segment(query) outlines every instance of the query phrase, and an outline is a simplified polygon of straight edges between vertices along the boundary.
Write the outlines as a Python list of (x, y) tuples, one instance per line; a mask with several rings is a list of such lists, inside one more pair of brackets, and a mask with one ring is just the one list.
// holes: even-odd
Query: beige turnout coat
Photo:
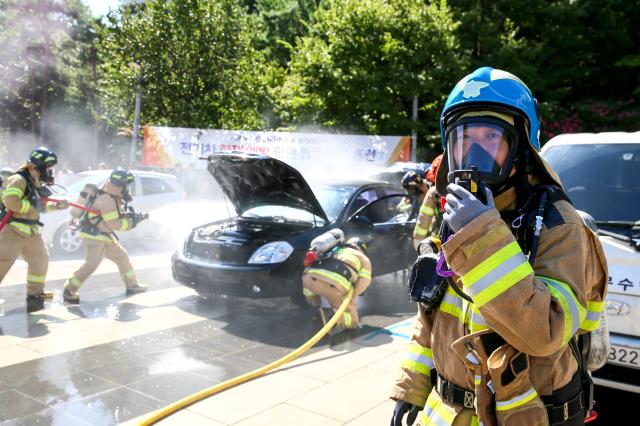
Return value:
[[(560, 199), (547, 209), (535, 263), (531, 267), (513, 235), (509, 224), (504, 222), (495, 208), (485, 212), (464, 227), (442, 246), (448, 265), (455, 274), (453, 280), (475, 301), (471, 305), (449, 287), (438, 309), (428, 315), (420, 308), (415, 321), (415, 330), (390, 397), (425, 408), (419, 420), (424, 424), (477, 424), (476, 412), (481, 411), (450, 403), (439, 396), (429, 381), (429, 374), (434, 367), (440, 375), (452, 383), (469, 390), (478, 389), (481, 372), (487, 370), (482, 386), (490, 379), (494, 392), (498, 424), (545, 424), (547, 417), (539, 397), (566, 386), (577, 371), (577, 363), (567, 343), (577, 334), (594, 330), (603, 311), (607, 279), (606, 261), (597, 236), (586, 226), (569, 202)], [(460, 342), (491, 329), (508, 342), (484, 358), (485, 370), (463, 361), (466, 351)], [(512, 359), (521, 352), (528, 357), (528, 370), (508, 386), (501, 386), (500, 378)], [(496, 205), (499, 210), (514, 208), (515, 194), (512, 189), (495, 198)], [(476, 404), (481, 403), (476, 390)]]

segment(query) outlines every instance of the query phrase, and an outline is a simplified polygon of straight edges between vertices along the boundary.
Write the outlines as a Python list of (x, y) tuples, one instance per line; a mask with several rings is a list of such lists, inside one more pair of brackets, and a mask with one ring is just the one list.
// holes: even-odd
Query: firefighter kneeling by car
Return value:
[(598, 237), (589, 229), (564, 193), (558, 176), (539, 154), (539, 121), (536, 103), (531, 92), (519, 78), (505, 71), (484, 67), (463, 78), (454, 88), (445, 104), (440, 123), (445, 153), (436, 178), (437, 191), (446, 197), (441, 251), (422, 254), (412, 271), (412, 278), (424, 270), (423, 280), (410, 280), (411, 298), (419, 302), (414, 332), (401, 365), (391, 396), (396, 402), (390, 425), (401, 426), (404, 416), (411, 425), (420, 411), (419, 425), (582, 425), (592, 404), (593, 385), (587, 371), (591, 355), (585, 356), (582, 350), (592, 347), (585, 339), (594, 336), (603, 314), (607, 280), (607, 265)]
[(88, 212), (75, 208), (71, 209), (71, 214), (76, 218), (83, 244), (85, 262), (65, 283), (63, 295), (64, 301), (70, 303), (79, 303), (78, 289), (98, 267), (105, 257), (116, 264), (126, 287), (126, 294), (130, 295), (146, 291), (147, 287), (139, 284), (127, 252), (118, 241), (114, 231), (127, 231), (136, 227), (140, 221), (146, 219), (149, 215), (125, 210), (125, 206), (132, 200), (130, 195), (129, 188), (134, 181), (134, 177), (128, 170), (119, 167), (113, 170), (109, 178), (100, 190), (94, 185), (87, 185), (81, 193), (78, 202), (94, 212)]
[(343, 231), (336, 228), (321, 235), (312, 241), (310, 249), (305, 259), (305, 269), (302, 277), (304, 297), (311, 306), (320, 307), (322, 297), (327, 300), (335, 312), (339, 309), (349, 289), (353, 287), (354, 293), (352, 301), (337, 324), (347, 330), (358, 329), (359, 321), (356, 302), (356, 298), (364, 293), (370, 284), (372, 271), (370, 261), (366, 254), (366, 244), (358, 238), (350, 238), (346, 243)]

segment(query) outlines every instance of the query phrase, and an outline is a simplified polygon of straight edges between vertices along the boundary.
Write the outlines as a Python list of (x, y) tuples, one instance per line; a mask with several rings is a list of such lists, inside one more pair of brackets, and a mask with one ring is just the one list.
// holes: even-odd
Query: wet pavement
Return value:
[[(193, 393), (272, 362), (301, 345), (321, 327), (313, 318), (314, 310), (301, 308), (282, 298), (262, 300), (235, 298), (202, 299), (192, 291), (173, 282), (168, 262), (162, 261), (152, 268), (146, 259), (145, 268), (137, 270), (140, 280), (151, 288), (148, 293), (127, 297), (117, 273), (108, 272), (93, 276), (79, 291), (82, 301), (81, 305), (66, 305), (60, 302), (63, 279), (49, 281), (47, 287), (57, 292), (56, 298), (41, 311), (27, 314), (24, 301), (24, 286), (10, 281), (0, 288), (0, 350), (4, 354), (0, 361), (0, 420), (11, 425), (110, 425), (126, 421), (152, 411)], [(361, 303), (362, 333), (368, 333), (412, 316), (416, 308), (409, 303), (401, 282), (403, 276), (391, 274), (374, 281)], [(73, 270), (74, 264), (52, 261), (51, 278), (59, 278)], [(328, 347), (329, 339), (324, 339), (313, 351)]]

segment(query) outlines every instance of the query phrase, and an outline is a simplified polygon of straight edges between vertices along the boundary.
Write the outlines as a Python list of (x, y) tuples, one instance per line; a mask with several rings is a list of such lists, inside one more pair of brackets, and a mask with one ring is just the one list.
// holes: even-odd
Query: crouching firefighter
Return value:
[(128, 202), (132, 201), (129, 190), (130, 185), (134, 182), (134, 177), (128, 170), (118, 167), (112, 171), (109, 178), (100, 189), (92, 185), (87, 185), (81, 193), (78, 203), (97, 213), (88, 212), (75, 208), (71, 209), (71, 214), (76, 218), (85, 257), (85, 262), (65, 283), (63, 295), (64, 301), (70, 303), (79, 303), (78, 289), (97, 268), (105, 257), (117, 265), (122, 279), (126, 287), (126, 294), (129, 295), (146, 291), (147, 287), (139, 283), (127, 252), (118, 241), (115, 231), (127, 231), (136, 227), (140, 221), (148, 218), (148, 214), (133, 212), (132, 208), (127, 209)]
[(54, 210), (60, 210), (68, 208), (67, 200), (49, 201), (45, 199), (52, 194), (46, 185), (54, 184), (53, 168), (57, 163), (57, 156), (53, 151), (45, 147), (38, 147), (31, 152), (25, 165), (4, 179), (4, 188), (2, 192), (2, 209), (0, 213), (0, 233), (0, 283), (20, 254), (28, 264), (27, 281), (27, 310), (37, 310), (44, 307), (43, 300), (53, 298), (53, 292), (43, 290), (48, 268), (48, 251), (42, 238), (40, 227), (44, 225), (39, 220), (41, 213)]
[(311, 306), (320, 307), (322, 297), (326, 299), (334, 311), (338, 310), (349, 290), (353, 287), (354, 295), (350, 304), (337, 324), (345, 329), (356, 329), (359, 325), (359, 320), (356, 302), (356, 297), (362, 295), (370, 285), (372, 272), (370, 260), (366, 255), (366, 244), (358, 238), (351, 238), (345, 242), (342, 230), (338, 229), (333, 229), (313, 240), (309, 251), (305, 259), (305, 269), (302, 276), (303, 293), (307, 301)]
[(390, 424), (401, 425), (405, 416), (409, 425), (417, 418), (421, 425), (582, 425), (593, 402), (590, 378), (585, 369), (584, 338), (598, 327), (603, 310), (607, 281), (607, 265), (598, 238), (584, 223), (563, 192), (558, 176), (539, 154), (539, 122), (535, 99), (521, 80), (505, 71), (484, 67), (463, 78), (449, 95), (441, 116), (441, 131), (445, 153), (436, 178), (437, 191), (446, 197), (441, 252), (425, 254), (419, 261), (425, 278), (411, 283), (412, 298), (420, 302), (414, 332), (391, 394), (396, 403)]

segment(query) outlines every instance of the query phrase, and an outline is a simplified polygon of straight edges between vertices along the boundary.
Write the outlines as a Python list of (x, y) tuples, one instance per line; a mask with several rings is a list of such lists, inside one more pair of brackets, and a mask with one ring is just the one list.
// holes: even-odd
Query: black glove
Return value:
[(393, 426), (402, 426), (402, 420), (406, 413), (407, 414), (406, 421), (406, 426), (411, 426), (415, 421), (417, 416), (421, 409), (419, 407), (405, 401), (398, 400), (394, 409), (390, 425)]
[(147, 213), (134, 213), (132, 219), (132, 227), (135, 227), (142, 221), (149, 218), (149, 214)]

